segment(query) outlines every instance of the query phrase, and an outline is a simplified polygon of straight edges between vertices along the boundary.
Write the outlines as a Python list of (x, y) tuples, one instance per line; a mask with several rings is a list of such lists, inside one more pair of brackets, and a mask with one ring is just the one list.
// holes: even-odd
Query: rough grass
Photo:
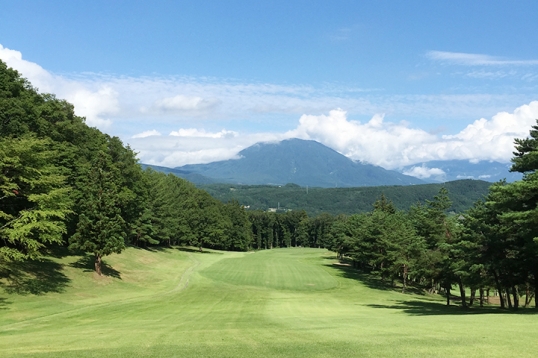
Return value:
[(322, 249), (281, 249), (251, 253), (197, 252), (174, 249), (151, 251), (130, 248), (122, 254), (106, 257), (106, 277), (98, 277), (92, 272), (89, 258), (58, 253), (43, 263), (11, 268), (11, 276), (3, 279), (0, 297), (0, 352), (2, 357), (24, 356), (47, 357), (259, 357), (429, 356), (504, 357), (511, 356), (536, 357), (538, 329), (538, 317), (531, 308), (517, 313), (502, 312), (495, 308), (463, 310), (456, 306), (444, 307), (442, 297), (409, 294), (403, 295), (371, 277), (360, 275), (349, 267), (334, 265), (333, 255)]

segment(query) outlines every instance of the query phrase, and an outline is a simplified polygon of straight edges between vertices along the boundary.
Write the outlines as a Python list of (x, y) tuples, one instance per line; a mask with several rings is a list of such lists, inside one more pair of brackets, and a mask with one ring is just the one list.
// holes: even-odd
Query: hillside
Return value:
[(150, 168), (155, 171), (167, 174), (172, 174), (178, 177), (189, 181), (194, 184), (199, 185), (211, 184), (216, 183), (216, 181), (199, 174), (186, 171), (178, 169), (146, 164), (141, 164), (142, 169), (146, 170), (146, 169)]
[(248, 206), (250, 210), (274, 208), (285, 210), (297, 210), (304, 209), (310, 216), (325, 212), (336, 215), (341, 213), (348, 214), (370, 211), (374, 202), (383, 194), (389, 199), (393, 201), (397, 208), (404, 210), (408, 209), (411, 205), (427, 200), (431, 200), (439, 191), (443, 187), (447, 188), (453, 204), (450, 211), (461, 212), (472, 206), (475, 201), (487, 194), (490, 183), (477, 180), (459, 180), (440, 184), (429, 184), (406, 186), (360, 187), (350, 188), (307, 188), (290, 184), (283, 186), (250, 186), (219, 184), (205, 185), (200, 187), (208, 192), (214, 197), (224, 202), (234, 199), (243, 205)]
[(301, 186), (322, 187), (326, 188), (389, 185), (408, 185), (425, 183), (419, 179), (372, 165), (355, 162), (341, 154), (315, 141), (295, 139), (290, 139), (275, 143), (259, 143), (243, 150), (239, 154), (239, 159), (221, 161), (205, 164), (186, 165), (174, 169), (191, 174), (198, 174), (211, 179), (215, 182), (251, 185), (284, 185), (288, 183), (293, 183)]

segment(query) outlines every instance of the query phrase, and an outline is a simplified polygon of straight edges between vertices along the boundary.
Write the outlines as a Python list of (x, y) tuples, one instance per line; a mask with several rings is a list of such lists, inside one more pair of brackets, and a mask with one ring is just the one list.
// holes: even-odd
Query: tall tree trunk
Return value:
[(470, 297), (469, 306), (471, 307), (473, 306), (476, 294), (476, 288), (471, 288), (471, 292)]
[(406, 293), (405, 292), (407, 281), (408, 267), (405, 263), (403, 266), (403, 280), (402, 293)]
[(508, 308), (511, 309), (512, 309), (512, 303), (510, 295), (510, 291), (507, 287), (506, 292), (506, 299), (508, 304)]
[(535, 290), (534, 295), (535, 305), (535, 309), (538, 309), (538, 267), (535, 266), (535, 269), (533, 274), (534, 276), (534, 286)]
[(494, 277), (495, 282), (499, 295), (501, 308), (503, 309), (506, 307), (503, 295), (502, 287), (501, 287), (498, 275), (496, 271), (497, 270), (492, 270)]
[(383, 270), (384, 265), (384, 261), (382, 261), (380, 265), (380, 269), (382, 282), (386, 281), (385, 280), (385, 274)]
[(481, 287), (479, 290), (479, 303), (480, 307), (483, 307), (484, 301), (484, 289)]
[(465, 288), (462, 282), (461, 278), (459, 278), (458, 281), (458, 285), (459, 285), (461, 301), (462, 307), (467, 307), (466, 296), (465, 292)]
[(514, 301), (514, 309), (518, 309), (519, 307), (519, 294), (517, 286), (514, 285), (512, 288), (512, 290)]
[(95, 254), (95, 269), (96, 273), (100, 276), (102, 276), (102, 259), (100, 255), (99, 254)]
[(489, 287), (486, 291), (486, 302), (487, 304), (491, 303), (489, 301), (490, 294), (490, 290)]
[(535, 295), (531, 290), (531, 286), (529, 282), (527, 282), (526, 285), (525, 305), (525, 308), (529, 307)]
[(526, 284), (525, 297), (525, 301), (524, 308), (527, 308), (530, 303), (530, 286), (528, 281)]
[(449, 306), (450, 306), (450, 285), (447, 285), (446, 288), (446, 305)]

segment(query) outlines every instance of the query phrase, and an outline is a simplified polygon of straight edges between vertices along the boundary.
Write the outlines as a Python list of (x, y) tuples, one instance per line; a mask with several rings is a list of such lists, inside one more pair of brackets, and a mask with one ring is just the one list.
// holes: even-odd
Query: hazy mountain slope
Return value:
[(295, 139), (291, 139), (276, 143), (259, 143), (245, 149), (239, 153), (240, 159), (222, 161), (205, 164), (187, 165), (176, 168), (181, 171), (200, 174), (217, 182), (222, 182), (255, 185), (261, 184), (282, 185), (288, 183), (294, 183), (302, 186), (323, 187), (346, 187), (392, 185), (407, 185), (424, 183), (422, 180), (393, 171), (387, 170), (373, 165), (357, 163), (337, 152), (315, 141)]
[(143, 169), (150, 168), (156, 171), (166, 173), (166, 174), (171, 173), (179, 177), (198, 185), (215, 183), (215, 181), (202, 175), (181, 170), (177, 169), (159, 166), (146, 164), (141, 164)]

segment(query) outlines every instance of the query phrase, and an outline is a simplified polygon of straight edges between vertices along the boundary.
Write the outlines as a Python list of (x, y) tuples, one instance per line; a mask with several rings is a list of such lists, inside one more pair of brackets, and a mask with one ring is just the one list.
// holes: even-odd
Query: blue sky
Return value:
[(86, 117), (88, 123), (133, 145), (143, 162), (171, 166), (231, 158), (243, 148), (258, 141), (295, 137), (317, 140), (353, 158), (391, 168), (438, 159), (509, 160), (514, 136), (525, 136), (538, 113), (538, 49), (536, 45), (538, 2), (530, 1), (234, 1), (0, 1), (0, 58), (18, 70), (42, 91), (53, 92), (75, 104), (77, 113)]

